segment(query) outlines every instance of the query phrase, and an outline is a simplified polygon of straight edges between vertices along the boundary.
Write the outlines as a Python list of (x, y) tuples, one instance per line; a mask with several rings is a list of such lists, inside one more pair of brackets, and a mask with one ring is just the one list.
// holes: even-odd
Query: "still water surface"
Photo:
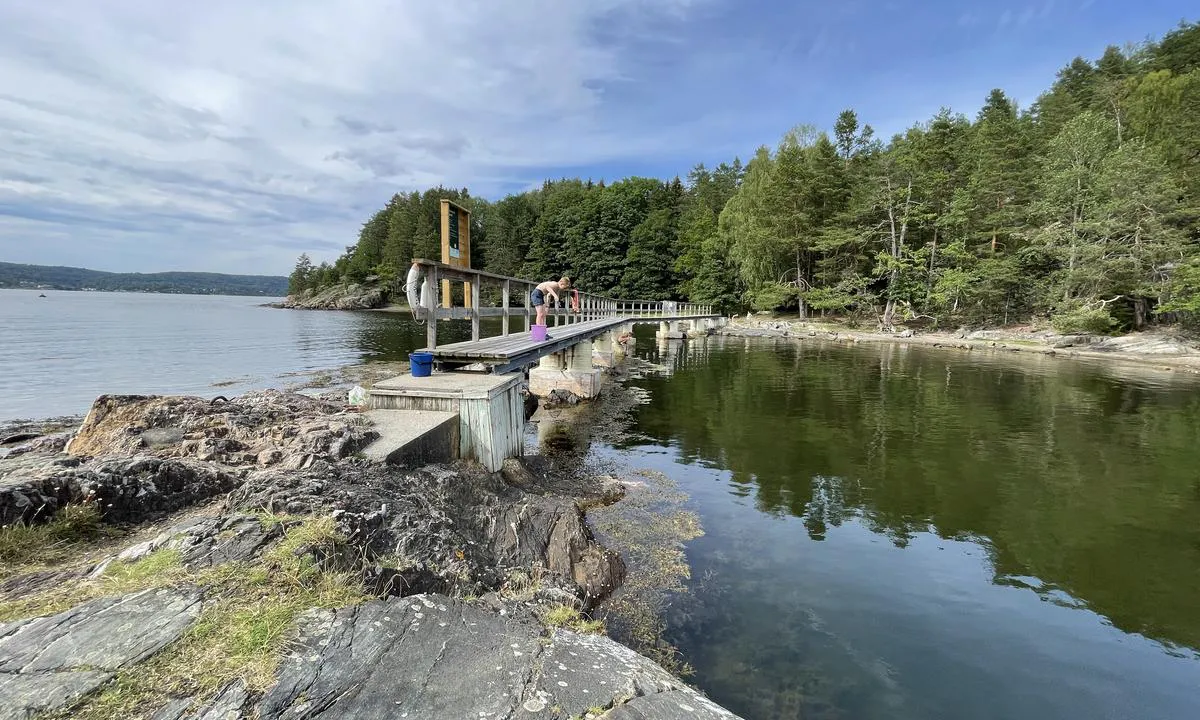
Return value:
[[(303, 381), (305, 375), (362, 361), (407, 359), (407, 352), (424, 345), (424, 328), (404, 313), (291, 311), (262, 307), (268, 298), (44, 291), (0, 290), (0, 420), (83, 414), (102, 393), (146, 393), (227, 394)], [(438, 327), (450, 340), (468, 337), (461, 323)]]
[[(669, 370), (637, 381), (651, 396), (632, 419), (626, 441), (594, 451), (629, 467), (661, 470), (687, 491), (706, 533), (686, 546), (692, 570), (691, 592), (674, 601), (667, 634), (697, 671), (694, 680), (717, 700), (751, 720), (917, 718), (1198, 718), (1200, 710), (1200, 385), (1165, 373), (1050, 359), (884, 346), (860, 347), (712, 338), (662, 346), (640, 333), (639, 353)], [(98, 293), (0, 291), (0, 419), (82, 413), (101, 392), (228, 394), (252, 387), (280, 386), (305, 374), (366, 360), (402, 359), (424, 343), (423, 327), (400, 314), (283, 311), (259, 307), (263, 299)], [(466, 337), (466, 328), (439, 328), (440, 336)]]
[(712, 338), (648, 355), (674, 371), (638, 382), (652, 394), (622, 447), (608, 452), (623, 462), (664, 472), (686, 489), (707, 533), (687, 546), (693, 574), (691, 596), (677, 599), (667, 635), (697, 670), (695, 680), (715, 699), (752, 720), (803, 718), (1200, 718), (1200, 386), (1164, 373), (1056, 360), (885, 346), (860, 347)]

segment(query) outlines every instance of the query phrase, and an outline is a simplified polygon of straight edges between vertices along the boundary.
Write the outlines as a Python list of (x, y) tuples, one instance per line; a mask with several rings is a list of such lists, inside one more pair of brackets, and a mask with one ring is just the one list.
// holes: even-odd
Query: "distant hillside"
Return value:
[(280, 276), (256, 276), (190, 272), (136, 273), (111, 273), (80, 268), (13, 264), (0, 262), (0, 288), (118, 291), (189, 294), (240, 295), (282, 297), (287, 295), (288, 278)]

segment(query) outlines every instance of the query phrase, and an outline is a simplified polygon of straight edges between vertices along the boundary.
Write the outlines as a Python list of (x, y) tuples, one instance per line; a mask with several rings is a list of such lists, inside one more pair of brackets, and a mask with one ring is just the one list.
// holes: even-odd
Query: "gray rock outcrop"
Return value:
[[(287, 557), (302, 558), (306, 568), (358, 585), (376, 600), (335, 610), (309, 610), (300, 615), (299, 636), (270, 685), (235, 681), (204, 698), (149, 696), (139, 716), (167, 720), (224, 720), (258, 718), (566, 718), (603, 715), (612, 718), (734, 718), (649, 660), (605, 637), (544, 628), (537, 618), (558, 606), (587, 611), (609, 595), (624, 579), (622, 558), (597, 544), (580, 508), (619, 500), (625, 488), (611, 479), (579, 476), (545, 458), (513, 459), (496, 475), (465, 464), (403, 471), (354, 456), (375, 437), (368, 420), (337, 401), (268, 391), (212, 402), (197, 397), (101, 396), (76, 433), (16, 440), (0, 464), (0, 523), (47, 520), (68, 503), (94, 503), (108, 522), (137, 523), (223, 495), (225, 500), (101, 555), (88, 551), (58, 567), (18, 566), (0, 580), (0, 601), (36, 599), (70, 583), (105, 583), (119, 563), (135, 563), (164, 548), (183, 569), (142, 581), (163, 587), (81, 602), (65, 612), (0, 625), (0, 720), (31, 718), (45, 712), (78, 712), (104, 684), (179, 640), (200, 614), (203, 598), (226, 598), (237, 586), (210, 586), (226, 573), (208, 569), (237, 562), (235, 574), (274, 572)], [(278, 544), (293, 527), (322, 529), (324, 541), (298, 535), (304, 547)], [(90, 584), (80, 601), (114, 587)]]
[[(457, 467), (431, 466), (404, 474), (366, 461), (344, 461), (332, 473), (326, 469), (295, 472), (265, 470), (252, 473), (241, 488), (230, 495), (227, 505), (232, 509), (267, 511), (303, 515), (332, 512), (340, 530), (366, 557), (379, 558), (378, 585), (391, 594), (429, 592), (479, 594), (501, 586), (510, 570), (540, 568), (578, 588), (585, 605), (593, 605), (613, 591), (623, 580), (625, 568), (619, 556), (597, 545), (575, 500), (560, 494), (539, 494), (536, 484), (518, 489), (487, 473)], [(597, 484), (593, 494), (601, 496), (612, 491)]]
[(285, 660), (276, 683), (253, 710), (262, 718), (407, 718), (429, 720), (475, 718), (524, 720), (581, 717), (591, 710), (627, 704), (622, 716), (611, 712), (607, 717), (710, 720), (736, 718), (650, 661), (604, 636), (590, 636), (559, 629), (544, 638), (542, 630), (527, 621), (488, 612), (445, 596), (422, 595), (399, 599), (380, 600), (344, 610), (312, 612), (302, 620), (301, 638), (295, 651)]
[(41, 712), (62, 707), (111, 680), (119, 669), (140, 662), (179, 638), (200, 614), (201, 602), (196, 589), (164, 589), (144, 591), (121, 597), (99, 598), (53, 616), (0, 625), (0, 720), (23, 720)]
[(191, 460), (142, 457), (105, 459), (91, 464), (51, 463), (18, 475), (12, 475), (0, 480), (0, 525), (18, 521), (27, 522), (53, 515), (58, 509), (68, 504), (96, 503), (106, 520), (113, 522), (141, 521), (193, 505), (231, 490), (240, 483), (238, 476), (217, 465)]
[(373, 284), (340, 284), (316, 290), (306, 290), (298, 294), (289, 296), (282, 302), (273, 306), (288, 309), (333, 310), (363, 310), (380, 308), (387, 304), (388, 293), (382, 286)]
[(344, 405), (302, 395), (267, 391), (246, 394), (231, 401), (213, 402), (197, 397), (100, 396), (69, 443), (62, 434), (28, 441), (0, 463), (0, 525), (46, 520), (68, 503), (96, 503), (108, 522), (142, 521), (210, 499), (238, 487), (251, 469), (270, 467), (293, 470), (318, 466), (326, 468), (368, 445), (378, 436), (364, 417), (346, 412)]

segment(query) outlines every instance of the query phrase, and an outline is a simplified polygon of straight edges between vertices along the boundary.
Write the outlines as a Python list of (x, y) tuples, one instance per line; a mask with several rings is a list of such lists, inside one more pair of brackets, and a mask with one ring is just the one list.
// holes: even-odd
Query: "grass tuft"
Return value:
[(283, 538), (255, 564), (235, 563), (195, 572), (185, 570), (176, 551), (160, 550), (133, 564), (111, 564), (99, 584), (128, 590), (182, 584), (196, 584), (204, 590), (207, 602), (199, 618), (180, 640), (141, 664), (121, 671), (115, 680), (97, 694), (52, 717), (85, 720), (120, 717), (141, 717), (174, 697), (210, 698), (230, 683), (240, 680), (251, 693), (262, 692), (272, 683), (283, 654), (294, 637), (297, 617), (307, 609), (344, 607), (368, 600), (360, 573), (328, 571), (317, 558), (337, 554), (346, 544), (330, 518), (307, 518), (302, 521), (280, 517), (278, 521), (287, 527)]
[(104, 527), (100, 511), (92, 504), (82, 505), (67, 505), (47, 522), (39, 524), (18, 523), (0, 528), (0, 563), (11, 566), (50, 564), (68, 557), (74, 547), (81, 543), (95, 540), (114, 531)]
[(552, 607), (541, 615), (541, 619), (547, 626), (567, 628), (582, 634), (602, 634), (606, 631), (603, 621), (587, 619), (576, 609), (570, 606), (561, 604)]

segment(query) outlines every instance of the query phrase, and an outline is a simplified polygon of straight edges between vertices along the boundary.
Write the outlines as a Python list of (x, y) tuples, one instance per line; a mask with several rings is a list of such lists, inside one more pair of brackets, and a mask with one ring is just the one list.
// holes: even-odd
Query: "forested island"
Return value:
[(278, 276), (234, 275), (190, 272), (136, 273), (115, 273), (70, 267), (13, 264), (0, 262), (0, 288), (112, 291), (280, 297), (287, 293), (288, 278)]
[(395, 196), (363, 224), (358, 241), (331, 265), (301, 257), (289, 281), (292, 292), (378, 276), (386, 280), (403, 273), (412, 257), (439, 258), (438, 201), (445, 197), (471, 208), (474, 265), (492, 272), (542, 279), (568, 272), (582, 289), (625, 297), (669, 297), (713, 304), (725, 311), (774, 310), (869, 319), (885, 327), (908, 320), (989, 325), (1048, 318), (1060, 332), (1111, 332), (1169, 323), (1200, 324), (1200, 23), (1183, 23), (1154, 42), (1106, 50), (1098, 60), (1073, 59), (1031, 107), (1021, 108), (1000, 89), (993, 90), (974, 120), (948, 109), (884, 141), (850, 108), (836, 118), (830, 131), (807, 125), (791, 129), (773, 148), (763, 145), (745, 165), (738, 157), (711, 168), (696, 164), (685, 179), (628, 178), (614, 182), (573, 179), (547, 180), (540, 189), (490, 201), (445, 186)]

